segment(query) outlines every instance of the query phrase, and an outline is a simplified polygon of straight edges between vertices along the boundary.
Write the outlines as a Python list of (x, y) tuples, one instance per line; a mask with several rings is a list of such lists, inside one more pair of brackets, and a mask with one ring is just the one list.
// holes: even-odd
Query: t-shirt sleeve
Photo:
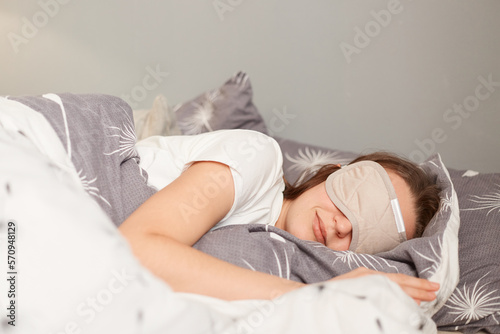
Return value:
[[(274, 225), (279, 216), (283, 200), (282, 194), (284, 187), (282, 166), (283, 160), (279, 145), (274, 139), (262, 133), (250, 130), (222, 130), (191, 136), (153, 137), (138, 143), (137, 148), (141, 156), (141, 167), (145, 168), (149, 175), (148, 183), (160, 190), (177, 177), (194, 162), (203, 161), (211, 161), (223, 163), (230, 167), (234, 183), (235, 197), (232, 207), (226, 215), (214, 228), (232, 224), (259, 223)], [(214, 181), (216, 186), (217, 180), (215, 176)]]
[(274, 225), (279, 216), (282, 207), (283, 197), (282, 193), (284, 188), (282, 165), (282, 154), (278, 143), (272, 138), (257, 132), (251, 131), (233, 144), (228, 143), (225, 149), (232, 158), (234, 164), (230, 165), (235, 185), (235, 200), (230, 211), (216, 227), (232, 224), (258, 223)]

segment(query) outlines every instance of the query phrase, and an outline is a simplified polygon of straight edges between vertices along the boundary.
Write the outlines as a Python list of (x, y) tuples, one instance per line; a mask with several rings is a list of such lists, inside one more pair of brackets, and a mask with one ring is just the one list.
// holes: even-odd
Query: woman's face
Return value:
[(346, 217), (333, 203), (326, 192), (325, 185), (325, 181), (306, 191), (294, 200), (285, 202), (283, 214), (285, 214), (283, 222), (285, 226), (278, 226), (300, 239), (319, 242), (332, 249), (341, 251), (350, 249), (349, 248), (352, 237), (352, 225)]
[[(297, 237), (304, 240), (317, 241), (334, 250), (343, 251), (348, 250), (352, 239), (352, 225), (345, 215), (339, 210), (331, 200), (326, 192), (325, 182), (323, 182), (308, 190), (294, 200), (285, 202), (282, 213), (276, 225)], [(392, 171), (387, 170), (396, 192), (401, 209), (406, 229), (407, 239), (411, 239), (415, 232), (416, 220), (414, 202), (409, 187), (401, 177)]]

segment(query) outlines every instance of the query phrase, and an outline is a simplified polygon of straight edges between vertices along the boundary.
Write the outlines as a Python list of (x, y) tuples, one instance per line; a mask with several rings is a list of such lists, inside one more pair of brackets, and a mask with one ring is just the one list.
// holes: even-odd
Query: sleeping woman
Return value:
[[(373, 254), (392, 249), (405, 240), (419, 237), (439, 206), (439, 189), (417, 165), (388, 153), (376, 153), (359, 157), (347, 166), (325, 165), (307, 181), (296, 186), (289, 185), (283, 177), (281, 149), (273, 139), (258, 132), (246, 130), (223, 130), (192, 136), (149, 137), (137, 144), (142, 166), (149, 174), (148, 183), (159, 190), (126, 219), (119, 229), (129, 242), (135, 254), (143, 264), (177, 291), (196, 293), (229, 300), (242, 299), (269, 299), (305, 285), (301, 283), (239, 267), (196, 250), (192, 246), (207, 232), (227, 225), (256, 223), (273, 225), (301, 239), (315, 241), (335, 250), (346, 250)], [(384, 275), (396, 283), (417, 302), (433, 300), (439, 287), (436, 283), (402, 274), (388, 274), (359, 268), (331, 280), (347, 279), (374, 274)]]

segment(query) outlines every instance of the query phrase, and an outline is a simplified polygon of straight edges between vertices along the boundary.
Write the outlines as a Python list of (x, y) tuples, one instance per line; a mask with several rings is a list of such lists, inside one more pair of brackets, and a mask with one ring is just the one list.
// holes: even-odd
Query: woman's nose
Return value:
[(336, 215), (334, 219), (335, 221), (336, 232), (338, 236), (342, 238), (348, 236), (352, 231), (352, 225), (348, 219), (347, 218), (347, 217), (342, 214), (338, 214), (340, 215)]

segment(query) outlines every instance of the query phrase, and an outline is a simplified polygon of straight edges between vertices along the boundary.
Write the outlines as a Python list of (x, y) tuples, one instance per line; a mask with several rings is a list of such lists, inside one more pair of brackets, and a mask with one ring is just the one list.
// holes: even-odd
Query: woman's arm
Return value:
[[(270, 299), (303, 286), (304, 284), (239, 267), (201, 252), (190, 247), (228, 213), (234, 201), (234, 184), (229, 166), (214, 162), (199, 162), (192, 165), (173, 182), (155, 194), (139, 207), (119, 228), (121, 232), (128, 240), (134, 253), (145, 267), (164, 280), (176, 291), (196, 293), (228, 300), (243, 299)], [(360, 268), (348, 273), (337, 277), (332, 280), (354, 278), (370, 274), (380, 274), (385, 275), (398, 284), (407, 294), (418, 302), (434, 300), (437, 287), (429, 281), (399, 274), (385, 274)]]
[(191, 247), (199, 238), (209, 230), (229, 212), (234, 200), (234, 183), (228, 166), (213, 162), (199, 162), (193, 164), (173, 182), (147, 200), (120, 226), (120, 231), (128, 240), (134, 253), (144, 265), (156, 275), (163, 279), (176, 291), (197, 293), (229, 300), (238, 299), (270, 299), (304, 285), (274, 276), (241, 268), (203, 253)]

